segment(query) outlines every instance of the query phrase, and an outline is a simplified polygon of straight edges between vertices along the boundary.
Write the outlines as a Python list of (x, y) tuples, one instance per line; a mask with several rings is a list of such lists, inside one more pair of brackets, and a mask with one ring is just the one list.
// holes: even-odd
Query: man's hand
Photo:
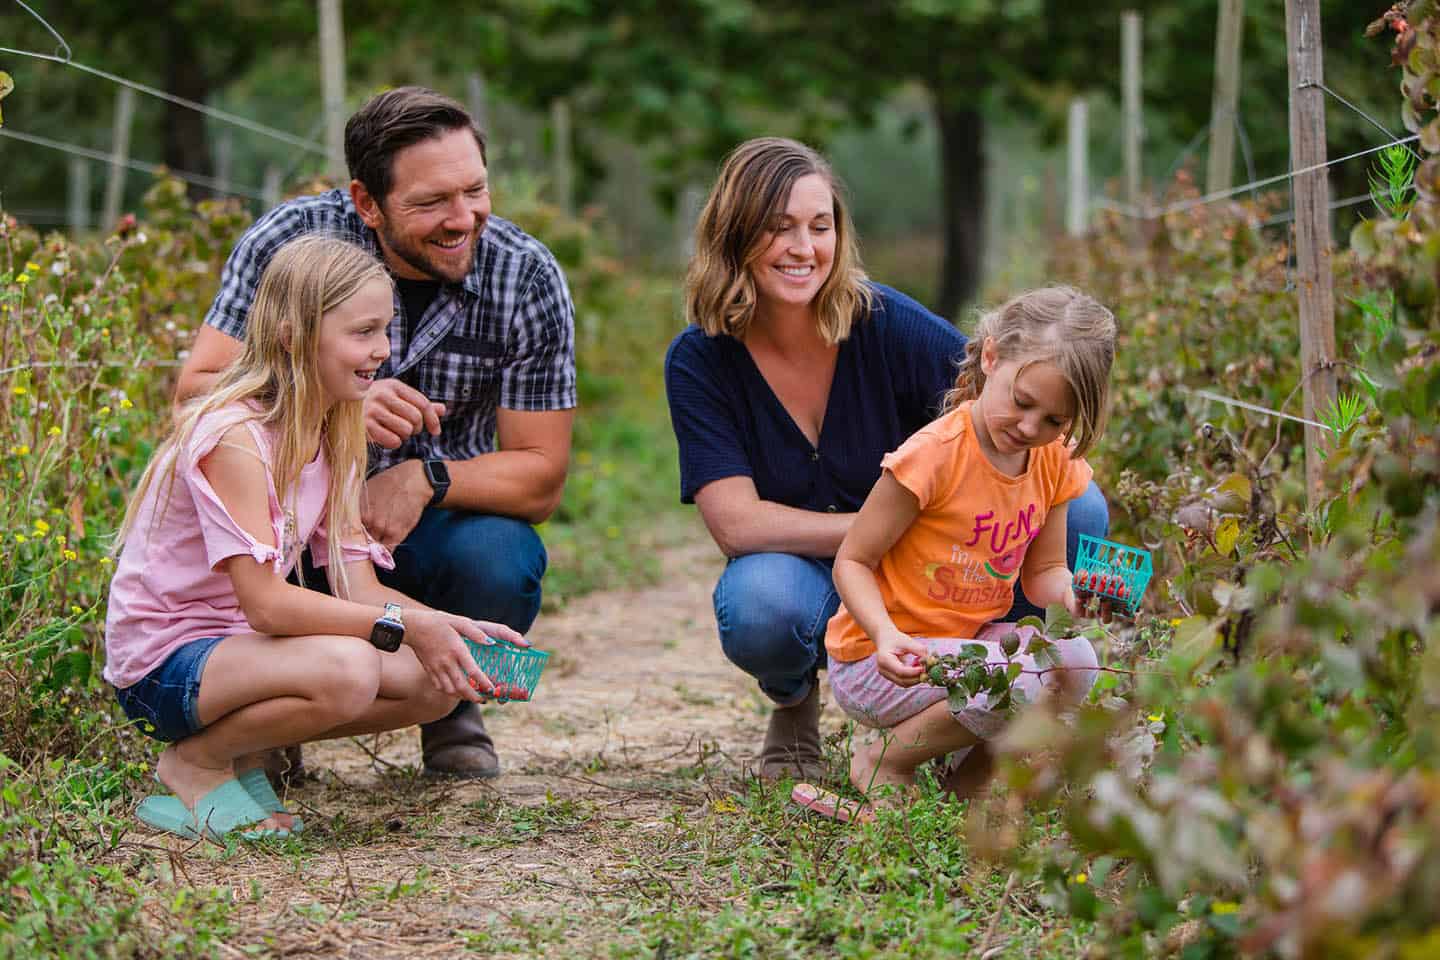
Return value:
[(517, 631), (503, 625), (430, 610), (418, 610), (406, 615), (406, 640), (435, 687), (447, 696), (477, 702), (494, 691), (494, 684), (479, 668), (461, 638), (466, 637), (479, 645), (489, 642), (488, 637), (497, 637), (525, 646), (529, 645)]
[(370, 441), (388, 449), (395, 449), (411, 436), (423, 430), (436, 437), (441, 433), (440, 419), (445, 413), (445, 405), (432, 402), (417, 390), (393, 377), (375, 381), (367, 392), (364, 402), (364, 410), (367, 435)]
[(362, 511), (362, 523), (373, 538), (391, 550), (404, 540), (415, 527), (433, 495), (433, 490), (424, 474), (422, 461), (411, 459), (398, 464), (371, 477), (366, 483), (366, 494)]

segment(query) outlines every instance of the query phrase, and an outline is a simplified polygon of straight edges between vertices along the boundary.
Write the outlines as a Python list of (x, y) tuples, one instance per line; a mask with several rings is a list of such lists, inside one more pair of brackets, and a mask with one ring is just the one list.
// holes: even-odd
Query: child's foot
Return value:
[[(227, 762), (222, 766), (210, 766), (206, 758), (187, 756), (194, 751), (186, 747), (186, 741), (179, 741), (166, 747), (157, 761), (157, 776), (161, 783), (172, 791), (188, 811), (194, 811), (199, 800), (228, 781), (236, 779), (233, 764)], [(254, 824), (254, 829), (289, 829), (286, 825), (272, 815)]]
[(902, 801), (910, 795), (915, 785), (915, 771), (901, 769), (885, 762), (885, 755), (891, 739), (886, 735), (870, 743), (859, 746), (852, 754), (850, 769), (850, 778), (853, 785), (864, 794), (885, 803)]
[[(265, 762), (268, 751), (237, 757), (233, 764), (235, 775), (247, 791), (265, 811), (271, 815), (270, 819), (285, 829), (298, 833), (301, 829), (296, 825), (300, 822), (294, 815), (283, 809), (283, 805), (265, 773)], [(258, 776), (250, 771), (259, 771)]]

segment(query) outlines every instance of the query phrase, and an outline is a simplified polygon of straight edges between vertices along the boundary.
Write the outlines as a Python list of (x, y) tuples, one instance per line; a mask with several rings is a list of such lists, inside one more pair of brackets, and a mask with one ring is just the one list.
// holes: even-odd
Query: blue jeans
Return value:
[(518, 519), (431, 507), (426, 509), (416, 527), (394, 551), (395, 570), (376, 569), (381, 582), (431, 607), (467, 617), (503, 623), (522, 633), (529, 629), (538, 615), (541, 602), (541, 581), (547, 565), (547, 553), (532, 525)]
[(162, 742), (176, 742), (199, 732), (203, 727), (198, 715), (198, 694), (203, 671), (213, 650), (225, 637), (216, 636), (196, 639), (185, 643), (170, 654), (163, 662), (134, 684), (125, 688), (115, 688), (116, 697), (127, 717), (134, 722), (149, 736)]
[[(832, 561), (781, 553), (758, 553), (732, 558), (722, 573), (713, 593), (713, 604), (723, 652), (736, 665), (756, 678), (762, 691), (779, 706), (791, 706), (806, 698), (825, 659), (824, 640), (827, 624), (840, 605), (832, 577)], [(1067, 563), (1074, 569), (1080, 533), (1101, 537), (1108, 535), (1108, 506), (1098, 486), (1092, 482), (1084, 493), (1069, 504), (1067, 515)], [(1028, 615), (1044, 616), (1018, 589), (1015, 604), (1004, 619), (1011, 622)]]

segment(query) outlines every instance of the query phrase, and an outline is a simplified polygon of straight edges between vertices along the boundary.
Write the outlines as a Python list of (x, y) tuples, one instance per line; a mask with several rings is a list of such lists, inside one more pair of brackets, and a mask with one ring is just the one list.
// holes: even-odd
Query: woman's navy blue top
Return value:
[(813, 446), (779, 401), (741, 341), (727, 335), (709, 337), (693, 324), (674, 338), (665, 360), (665, 378), (673, 428), (678, 440), (682, 503), (693, 503), (696, 492), (712, 481), (732, 476), (751, 476), (760, 499), (816, 511), (857, 512), (880, 474), (881, 458), (938, 415), (943, 394), (953, 385), (966, 344), (965, 335), (912, 299), (886, 286), (874, 285), (875, 301), (869, 316), (856, 322), (840, 348), (818, 444)]

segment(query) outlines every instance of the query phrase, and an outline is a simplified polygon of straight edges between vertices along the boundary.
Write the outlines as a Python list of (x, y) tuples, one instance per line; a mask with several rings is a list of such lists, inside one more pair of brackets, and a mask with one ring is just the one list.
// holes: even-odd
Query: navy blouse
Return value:
[(665, 376), (672, 423), (678, 441), (682, 503), (693, 503), (696, 492), (710, 482), (732, 476), (751, 476), (760, 499), (815, 511), (856, 512), (879, 477), (881, 458), (938, 415), (942, 395), (952, 386), (967, 342), (963, 334), (914, 300), (888, 287), (874, 284), (875, 303), (869, 317), (854, 324), (849, 337), (841, 343), (818, 444), (813, 447), (770, 388), (742, 342), (725, 334), (709, 338), (693, 324), (675, 337), (666, 355)]

